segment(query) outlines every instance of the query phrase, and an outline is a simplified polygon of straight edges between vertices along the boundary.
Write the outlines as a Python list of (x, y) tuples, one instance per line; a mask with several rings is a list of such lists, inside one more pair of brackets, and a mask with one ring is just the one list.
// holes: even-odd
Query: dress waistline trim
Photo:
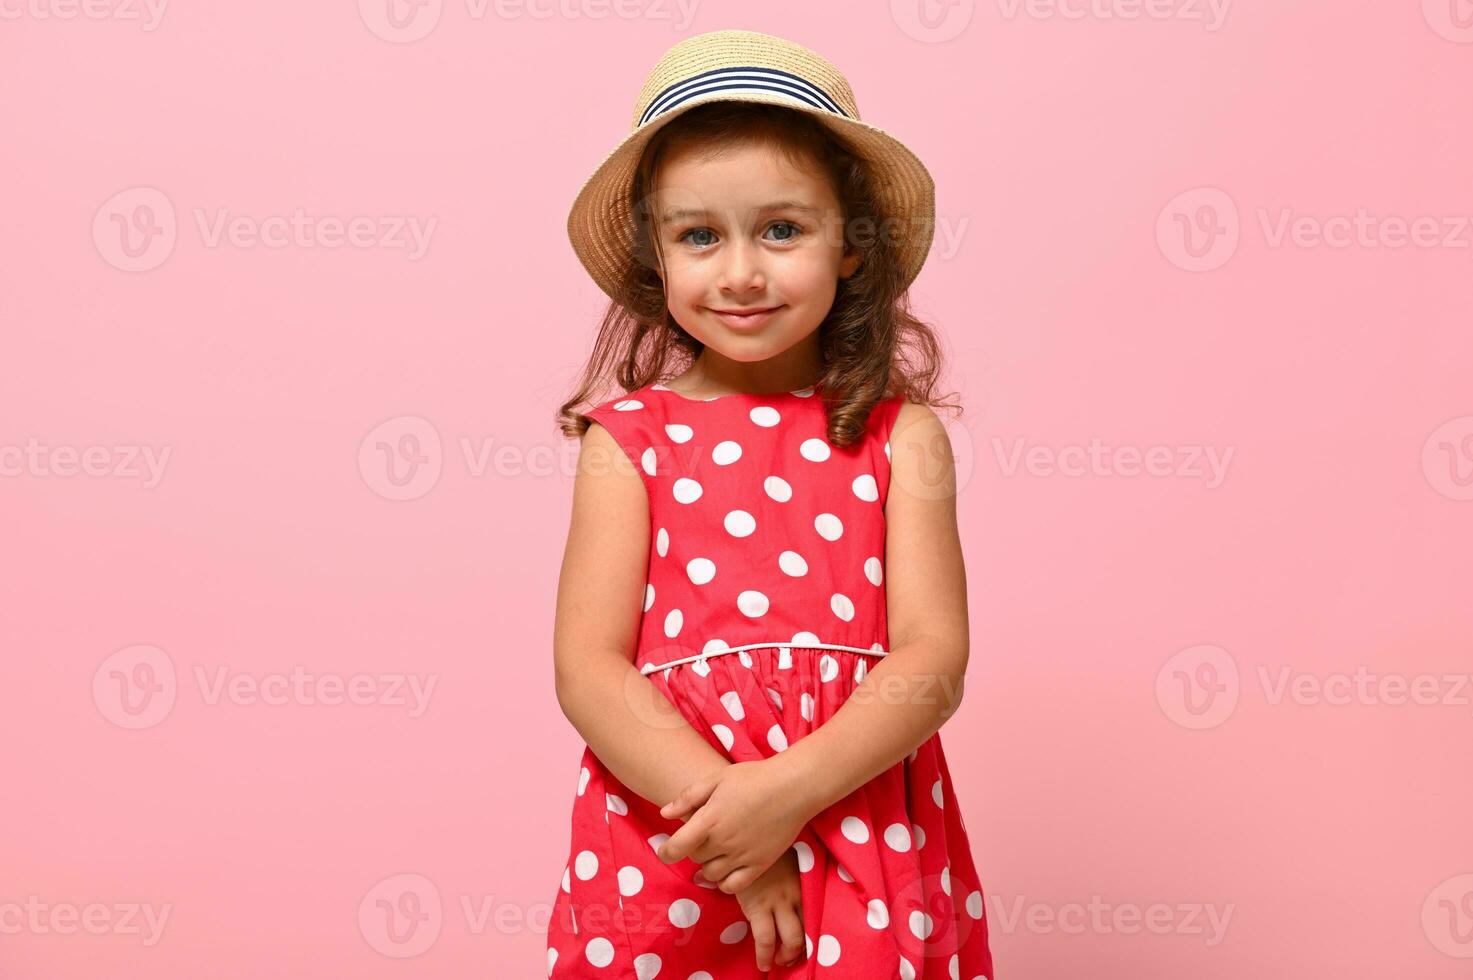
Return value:
[(641, 668), (641, 673), (647, 675), (657, 671), (692, 662), (705, 660), (750, 649), (788, 647), (786, 648), (843, 650), (874, 657), (882, 657), (887, 655), (888, 651), (837, 644), (819, 643), (796, 643), (791, 641), (753, 643), (732, 647), (679, 659), (660, 664), (648, 664)]

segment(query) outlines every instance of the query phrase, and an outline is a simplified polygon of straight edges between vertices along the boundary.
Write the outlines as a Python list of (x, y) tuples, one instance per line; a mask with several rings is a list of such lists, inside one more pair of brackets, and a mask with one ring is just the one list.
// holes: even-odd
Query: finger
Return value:
[(706, 846), (707, 830), (706, 825), (707, 821), (692, 818), (665, 841), (656, 851), (658, 857), (665, 863), (675, 863), (689, 856), (696, 851)]
[(677, 794), (674, 800), (662, 807), (660, 812), (662, 816), (671, 819), (677, 818), (679, 814), (691, 812), (703, 805), (710, 796), (715, 786), (715, 778), (704, 777), (689, 784)]
[(702, 862), (702, 872), (708, 880), (714, 884), (719, 884), (724, 878), (738, 867), (729, 857), (723, 854)]
[(779, 939), (779, 947), (776, 954), (776, 960), (781, 965), (791, 965), (801, 959), (805, 952), (805, 942), (801, 912), (801, 906), (795, 907), (785, 902), (779, 904), (774, 913)]
[(755, 912), (751, 922), (752, 931), (756, 952), (756, 957), (759, 970), (765, 972), (771, 969), (776, 943), (776, 929), (771, 912), (764, 908)]
[(718, 888), (728, 894), (734, 894), (749, 886), (759, 875), (749, 866), (741, 866), (721, 879)]

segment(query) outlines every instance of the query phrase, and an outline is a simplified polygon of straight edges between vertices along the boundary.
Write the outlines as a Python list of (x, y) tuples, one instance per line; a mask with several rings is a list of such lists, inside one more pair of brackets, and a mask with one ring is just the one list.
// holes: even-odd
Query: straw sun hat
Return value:
[(645, 146), (659, 129), (693, 107), (713, 101), (772, 103), (807, 112), (849, 142), (869, 163), (882, 210), (882, 231), (894, 240), (906, 287), (913, 281), (926, 259), (935, 230), (934, 183), (924, 164), (906, 146), (877, 127), (861, 121), (849, 82), (835, 66), (812, 50), (782, 38), (750, 31), (721, 30), (688, 37), (671, 47), (648, 74), (635, 106), (631, 130), (585, 182), (572, 205), (567, 224), (570, 241), (581, 263), (603, 291), (614, 297), (621, 270), (634, 247), (631, 189), (634, 172)]

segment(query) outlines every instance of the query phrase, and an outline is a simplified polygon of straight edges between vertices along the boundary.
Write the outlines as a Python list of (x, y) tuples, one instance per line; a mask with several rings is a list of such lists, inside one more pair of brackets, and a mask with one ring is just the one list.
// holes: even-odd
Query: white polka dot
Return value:
[(648, 611), (654, 604), (656, 592), (652, 583), (647, 583), (643, 607), (643, 611)]
[(750, 513), (742, 510), (733, 510), (726, 514), (724, 521), (724, 526), (728, 533), (735, 537), (746, 537), (752, 534), (756, 528), (756, 521)]
[(854, 675), (854, 680), (856, 684), (861, 683), (867, 672), (867, 662), (862, 658), (857, 658)]
[(580, 772), (577, 789), (577, 796), (583, 796), (587, 786), (591, 775), (587, 767), (580, 767)]
[(791, 669), (793, 665), (791, 649), (785, 647), (780, 647), (778, 655), (778, 669)]
[(715, 577), (716, 569), (714, 562), (707, 558), (696, 558), (688, 562), (686, 567), (687, 575), (693, 584), (702, 585), (709, 583)]
[(713, 732), (727, 751), (731, 751), (734, 744), (734, 735), (730, 728), (724, 725), (716, 724), (711, 726)]
[(619, 891), (622, 896), (629, 897), (638, 893), (643, 888), (644, 878), (642, 872), (634, 866), (626, 866), (619, 869), (617, 876)]
[(794, 635), (791, 642), (795, 645), (804, 646), (817, 645), (820, 641), (817, 635), (808, 631), (801, 631)]
[(725, 641), (718, 639), (710, 639), (704, 646), (702, 650), (702, 655), (708, 655), (729, 649), (728, 645)]
[(782, 478), (775, 476), (768, 476), (764, 482), (764, 490), (770, 498), (777, 502), (784, 503), (790, 500), (793, 492), (791, 486)]
[(856, 881), (853, 877), (842, 864), (836, 864), (838, 876), (847, 883), (853, 883)]
[(726, 440), (717, 444), (712, 451), (712, 460), (718, 465), (729, 465), (739, 459), (742, 454), (742, 448), (736, 441)]
[(737, 599), (738, 609), (745, 615), (749, 617), (759, 617), (765, 615), (769, 608), (769, 601), (767, 596), (759, 591), (748, 590), (740, 593)]
[(658, 851), (661, 846), (670, 838), (670, 834), (660, 833), (647, 839), (647, 843), (651, 846), (652, 850)]
[(669, 545), (669, 535), (667, 530), (662, 526), (658, 531), (656, 538), (656, 546), (657, 552), (660, 557), (665, 557), (668, 551)]
[(561, 885), (563, 891), (570, 893), (571, 891), (570, 869), (566, 867), (562, 880)]
[(734, 691), (728, 691), (720, 696), (720, 700), (733, 720), (740, 721), (745, 718), (745, 711), (739, 694)]
[(800, 577), (807, 574), (808, 568), (806, 560), (796, 552), (789, 550), (782, 552), (779, 557), (779, 567), (786, 574), (793, 577)]
[(911, 838), (907, 825), (899, 823), (893, 823), (886, 828), (884, 835), (885, 842), (893, 850), (899, 852), (907, 852), (911, 846)]
[(769, 695), (779, 710), (781, 710), (783, 706), (783, 701), (780, 693), (772, 688), (767, 688)]
[(889, 910), (883, 901), (879, 899), (873, 899), (867, 905), (867, 913), (866, 920), (869, 926), (875, 929), (885, 928), (889, 923)]
[(599, 863), (596, 855), (591, 850), (583, 850), (576, 855), (574, 863), (574, 871), (579, 880), (588, 881), (596, 875)]
[(630, 411), (642, 409), (644, 406), (640, 400), (631, 398), (629, 399), (622, 399), (613, 403), (612, 408), (617, 411)]
[(693, 431), (690, 426), (679, 424), (665, 424), (664, 430), (671, 440), (676, 443), (684, 443), (689, 441), (693, 436)]
[(914, 966), (907, 960), (901, 956), (899, 964), (899, 969), (901, 980), (916, 980), (916, 974)]
[(829, 444), (823, 439), (811, 438), (804, 441), (800, 446), (800, 454), (804, 458), (814, 462), (822, 462), (828, 459), (831, 452)]
[(839, 518), (831, 513), (822, 513), (815, 518), (814, 526), (819, 535), (829, 541), (837, 541), (843, 534), (843, 525)]
[(872, 557), (866, 559), (863, 567), (865, 576), (873, 585), (878, 586), (882, 584), (883, 580), (883, 564), (878, 557)]
[(686, 928), (694, 925), (700, 916), (700, 908), (693, 900), (681, 898), (672, 903), (669, 909), (668, 917), (672, 924), (679, 928)]
[(810, 845), (801, 841), (793, 843), (792, 848), (795, 852), (800, 873), (810, 872), (814, 866), (814, 854)]
[(657, 455), (653, 447), (644, 449), (640, 457), (640, 463), (641, 467), (646, 474), (650, 476), (657, 476)]
[(890, 442), (887, 440), (884, 445), (884, 451), (888, 461), (892, 459)]
[(918, 939), (925, 940), (929, 937), (934, 927), (934, 923), (930, 915), (918, 910), (911, 912), (908, 918), (908, 924), (911, 931)]
[(558, 951), (554, 948), (547, 949), (547, 963), (548, 975), (550, 978), (558, 956)]
[(835, 615), (842, 620), (847, 622), (853, 620), (855, 613), (855, 609), (853, 601), (841, 593), (835, 593), (831, 598), (831, 608)]
[(585, 948), (585, 955), (589, 963), (596, 967), (607, 967), (614, 959), (614, 947), (610, 941), (600, 936), (589, 941)]
[(823, 966), (830, 966), (837, 962), (840, 956), (840, 944), (834, 936), (829, 934), (822, 934), (819, 939), (818, 946), (818, 963)]
[(949, 865), (944, 866), (940, 876), (940, 880), (943, 891), (949, 896), (952, 891)]
[(951, 980), (960, 980), (959, 973), (959, 958), (957, 954), (953, 954), (949, 959), (948, 968), (948, 972)]
[(748, 933), (748, 923), (740, 920), (726, 927), (720, 934), (720, 941), (725, 944), (733, 945), (742, 941)]
[(785, 734), (779, 726), (775, 724), (767, 731), (767, 741), (774, 751), (779, 752), (786, 750), (788, 747), (788, 742)]
[(944, 807), (942, 780), (938, 776), (932, 787), (932, 797), (937, 807)]
[(758, 406), (750, 410), (749, 419), (755, 424), (765, 428), (769, 428), (777, 425), (781, 418), (780, 413), (774, 408), (770, 406)]
[(606, 793), (606, 809), (609, 811), (619, 815), (627, 815), (629, 811), (627, 803), (622, 797), (612, 793)]
[(644, 953), (634, 959), (637, 980), (653, 980), (659, 972), (662, 966), (662, 959), (656, 953)]
[(981, 919), (983, 915), (983, 897), (980, 890), (974, 890), (967, 897), (965, 901), (965, 907), (968, 915), (974, 919)]
[(810, 936), (805, 932), (804, 936), (805, 942), (805, 948), (806, 956), (811, 957), (813, 952), (813, 944)]
[(675, 499), (682, 504), (692, 503), (702, 495), (703, 489), (697, 481), (682, 477), (674, 482), (672, 490)]
[(841, 832), (846, 839), (856, 844), (865, 844), (870, 838), (869, 829), (861, 819), (855, 816), (846, 816), (841, 823)]
[(923, 848), (926, 840), (925, 832), (919, 825), (911, 824), (911, 832), (915, 843), (915, 847), (918, 851)]
[(823, 654), (820, 658), (820, 679), (825, 682), (834, 680), (838, 675), (838, 664), (834, 657), (828, 654)]
[(800, 714), (806, 720), (811, 722), (813, 719), (814, 699), (811, 695), (805, 692), (800, 696)]
[(877, 484), (874, 475), (864, 474), (855, 479), (852, 484), (852, 489), (855, 495), (861, 500), (868, 502), (878, 501), (879, 495)]
[(680, 609), (672, 609), (666, 616), (664, 622), (664, 633), (667, 638), (673, 638), (678, 635), (683, 625), (683, 615)]
[(706, 660), (702, 659), (694, 662), (689, 665), (691, 670), (699, 676), (704, 677), (710, 674), (711, 669)]
[(738, 652), (738, 658), (743, 667), (750, 669), (753, 665), (753, 661), (750, 654), (744, 650)]

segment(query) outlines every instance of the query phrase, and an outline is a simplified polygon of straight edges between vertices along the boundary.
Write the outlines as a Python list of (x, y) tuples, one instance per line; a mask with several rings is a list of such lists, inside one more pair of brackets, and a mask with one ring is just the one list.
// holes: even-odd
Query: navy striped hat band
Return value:
[(779, 69), (757, 66), (737, 66), (709, 70), (668, 86), (654, 98), (639, 120), (640, 126), (694, 99), (714, 93), (774, 95), (802, 106), (832, 113), (847, 118), (851, 118), (827, 92), (807, 79)]

